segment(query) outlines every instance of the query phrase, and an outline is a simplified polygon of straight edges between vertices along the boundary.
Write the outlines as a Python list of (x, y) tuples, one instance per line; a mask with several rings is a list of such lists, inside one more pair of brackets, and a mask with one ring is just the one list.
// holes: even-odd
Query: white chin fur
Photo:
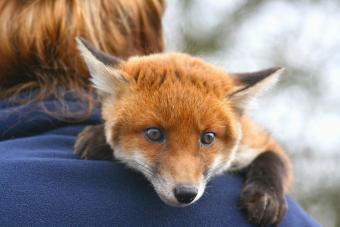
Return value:
[(156, 192), (162, 201), (166, 204), (175, 207), (185, 207), (190, 205), (194, 203), (201, 198), (205, 190), (206, 183), (202, 180), (200, 184), (197, 186), (198, 190), (198, 194), (192, 202), (187, 204), (183, 204), (178, 202), (174, 195), (174, 190), (177, 184), (173, 181), (171, 177), (167, 176), (166, 179), (162, 178), (162, 180), (160, 175), (157, 176), (151, 180), (151, 182)]

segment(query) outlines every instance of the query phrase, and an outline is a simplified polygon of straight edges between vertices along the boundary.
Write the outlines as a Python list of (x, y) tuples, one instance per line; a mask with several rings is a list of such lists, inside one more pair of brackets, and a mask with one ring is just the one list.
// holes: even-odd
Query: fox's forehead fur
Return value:
[(135, 57), (131, 58), (120, 66), (120, 69), (125, 72), (129, 78), (138, 89), (152, 90), (163, 89), (173, 89), (174, 87), (178, 87), (177, 91), (186, 88), (187, 92), (195, 90), (205, 95), (214, 95), (220, 98), (225, 95), (228, 89), (232, 88), (233, 81), (224, 70), (206, 63), (200, 59), (185, 54), (175, 53), (170, 53), (168, 54), (158, 54), (142, 57)]

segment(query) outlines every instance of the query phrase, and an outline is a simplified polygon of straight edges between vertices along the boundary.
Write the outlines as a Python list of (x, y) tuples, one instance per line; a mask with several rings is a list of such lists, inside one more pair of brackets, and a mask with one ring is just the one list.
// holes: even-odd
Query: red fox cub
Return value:
[(132, 57), (125, 61), (109, 55), (96, 49), (85, 40), (78, 38), (78, 46), (91, 74), (91, 79), (101, 99), (104, 124), (86, 127), (78, 136), (75, 146), (76, 152), (84, 159), (116, 159), (125, 163), (130, 167), (144, 174), (151, 183), (162, 201), (169, 205), (183, 207), (194, 203), (201, 197), (210, 178), (229, 170), (246, 170), (245, 181), (241, 196), (241, 207), (247, 214), (250, 222), (263, 226), (279, 223), (287, 210), (284, 194), (289, 190), (292, 179), (291, 163), (285, 152), (265, 131), (250, 120), (246, 115), (247, 107), (256, 96), (275, 83), (283, 69), (273, 68), (253, 73), (232, 74), (189, 55), (177, 53), (165, 53), (139, 57)]

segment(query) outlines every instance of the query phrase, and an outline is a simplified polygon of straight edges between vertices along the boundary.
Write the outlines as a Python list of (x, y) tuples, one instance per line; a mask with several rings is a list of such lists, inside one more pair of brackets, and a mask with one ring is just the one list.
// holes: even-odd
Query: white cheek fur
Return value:
[[(255, 149), (245, 145), (240, 145), (241, 140), (242, 138), (242, 134), (241, 127), (239, 127), (238, 132), (239, 130), (239, 135), (234, 147), (230, 152), (229, 158), (227, 160), (223, 160), (219, 157), (217, 156), (212, 167), (212, 171), (215, 173), (210, 175), (213, 175), (211, 176), (220, 174), (226, 171), (233, 171), (242, 169), (248, 166), (263, 150), (264, 149)], [(215, 167), (217, 166), (218, 168)]]
[(109, 144), (114, 151), (113, 153), (116, 160), (120, 161), (127, 165), (129, 167), (142, 173), (149, 179), (151, 178), (153, 174), (151, 164), (143, 155), (143, 154), (144, 153), (139, 150), (124, 151), (122, 147), (118, 144), (114, 144), (112, 140), (112, 129), (114, 124), (112, 121), (111, 123), (107, 122), (105, 124), (105, 134), (107, 143)]
[(237, 155), (237, 154), (242, 137), (242, 133), (241, 126), (239, 125), (237, 125), (237, 138), (235, 141), (234, 145), (230, 151), (229, 152), (229, 156), (225, 158), (221, 154), (216, 156), (212, 164), (209, 169), (207, 179), (208, 180), (212, 177), (223, 173), (224, 172), (230, 170), (234, 161)]
[(122, 150), (120, 146), (114, 146), (114, 155), (115, 159), (120, 161), (127, 165), (127, 166), (144, 174), (145, 176), (148, 180), (152, 179), (152, 178), (154, 174), (152, 166), (150, 162), (144, 157), (142, 152), (137, 150), (128, 151), (128, 152)]

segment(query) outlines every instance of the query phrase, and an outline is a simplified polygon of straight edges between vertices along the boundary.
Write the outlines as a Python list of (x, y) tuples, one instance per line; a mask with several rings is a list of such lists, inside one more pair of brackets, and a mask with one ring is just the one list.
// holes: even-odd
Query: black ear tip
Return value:
[(96, 48), (90, 42), (84, 38), (80, 36), (77, 36), (76, 39), (79, 49), (84, 50), (82, 49), (86, 49), (86, 51), (89, 51), (96, 59), (100, 61), (106, 65), (115, 66), (124, 61), (117, 57), (115, 57)]
[(80, 36), (76, 36), (75, 39), (77, 43), (84, 43), (85, 39), (84, 38)]
[(280, 66), (275, 66), (277, 67), (273, 67), (258, 71), (253, 73), (255, 75), (262, 75), (264, 77), (271, 75), (275, 73), (280, 72), (285, 70), (285, 68)]
[(279, 66), (278, 67), (274, 67), (254, 72), (246, 73), (236, 73), (232, 74), (237, 82), (242, 83), (240, 84), (245, 84), (248, 86), (252, 86), (270, 76), (275, 74), (278, 75), (286, 68)]
[(91, 49), (93, 48), (89, 41), (84, 38), (80, 36), (77, 36), (76, 39), (77, 43), (79, 43), (83, 44), (86, 48)]
[(285, 67), (281, 66), (277, 66), (275, 67), (274, 67), (267, 69), (272, 71), (272, 73), (278, 72), (281, 72), (285, 70)]

